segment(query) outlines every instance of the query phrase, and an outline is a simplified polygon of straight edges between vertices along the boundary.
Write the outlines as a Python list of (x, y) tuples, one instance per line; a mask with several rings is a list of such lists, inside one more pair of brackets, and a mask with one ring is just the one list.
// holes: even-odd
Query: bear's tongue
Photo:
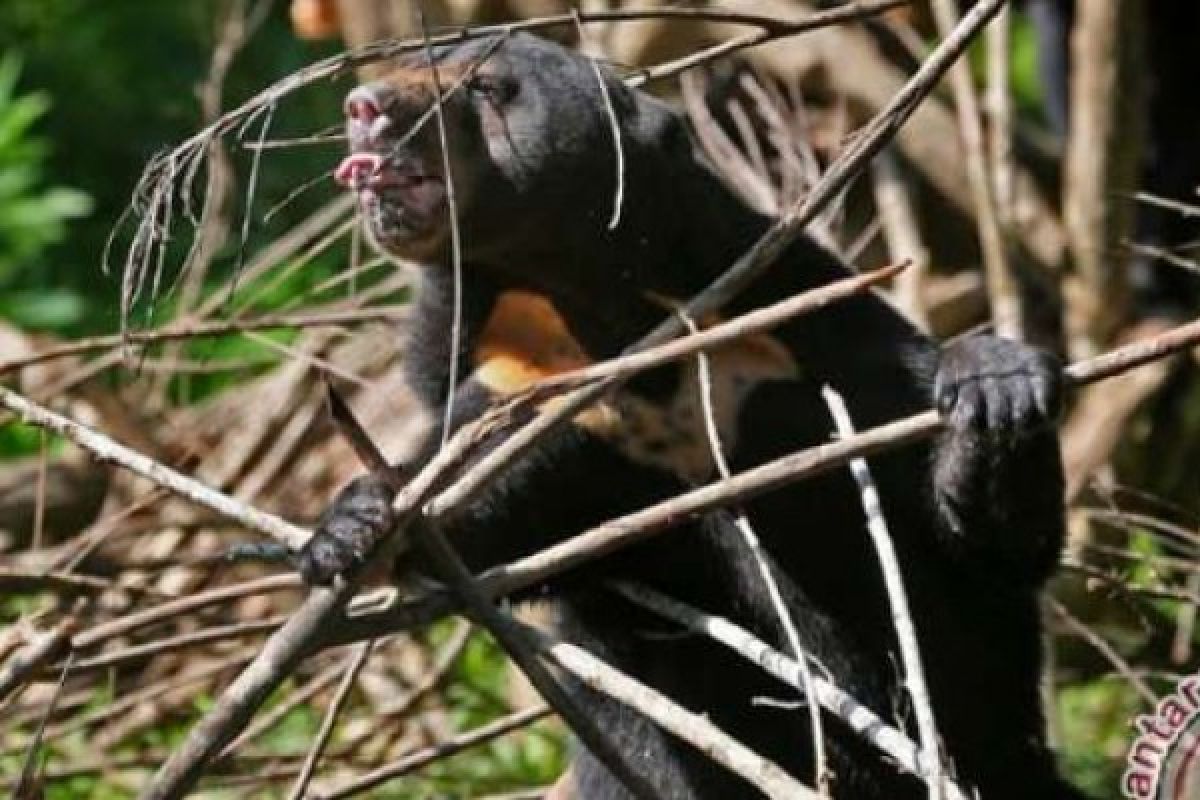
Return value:
[(339, 164), (334, 173), (335, 180), (344, 187), (351, 188), (359, 188), (368, 184), (374, 176), (379, 173), (383, 164), (383, 157), (377, 153), (362, 152), (349, 155)]
[(438, 176), (424, 173), (414, 165), (408, 164), (399, 167), (380, 154), (369, 152), (358, 152), (347, 156), (334, 171), (334, 177), (341, 185), (355, 190), (412, 189), (439, 180)]

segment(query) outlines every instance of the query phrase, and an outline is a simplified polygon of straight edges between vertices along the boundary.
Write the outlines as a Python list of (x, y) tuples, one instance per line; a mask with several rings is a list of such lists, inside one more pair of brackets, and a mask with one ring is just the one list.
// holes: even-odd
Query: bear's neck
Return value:
[[(618, 225), (611, 230), (612, 197), (597, 198), (592, 209), (562, 213), (562, 223), (553, 230), (531, 231), (503, 252), (468, 264), (463, 272), (501, 289), (517, 289), (545, 295), (561, 313), (587, 351), (597, 357), (611, 357), (659, 323), (676, 303), (685, 302), (727, 270), (766, 230), (770, 221), (749, 208), (703, 166), (691, 164), (689, 169), (627, 185)], [(441, 269), (442, 281), (451, 273)]]
[[(611, 198), (594, 214), (562, 214), (563, 224), (552, 231), (527, 232), (501, 253), (468, 256), (461, 267), (463, 308), (458, 379), (465, 378), (499, 298), (512, 291), (536, 294), (549, 301), (573, 337), (593, 361), (612, 357), (658, 325), (671, 311), (671, 304), (685, 301), (710, 284), (740, 257), (769, 226), (768, 219), (752, 211), (703, 167), (694, 167), (684, 175), (656, 183), (658, 196), (644, 187), (628, 186), (619, 225), (610, 231)], [(446, 263), (423, 266), (409, 353), (409, 374), (415, 389), (429, 402), (440, 402), (448, 388), (454, 301), (454, 270)]]

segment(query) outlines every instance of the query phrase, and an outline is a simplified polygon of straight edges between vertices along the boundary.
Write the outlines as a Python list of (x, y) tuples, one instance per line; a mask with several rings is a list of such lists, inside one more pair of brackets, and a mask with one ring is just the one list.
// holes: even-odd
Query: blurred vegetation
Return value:
[[(5, 174), (0, 190), (0, 284), (5, 299), (0, 314), (21, 323), (70, 335), (115, 328), (118, 278), (101, 273), (101, 257), (113, 226), (128, 204), (138, 175), (149, 156), (193, 133), (201, 123), (197, 89), (206, 78), (217, 31), (220, 3), (148, 3), (143, 0), (6, 0), (0, 6), (0, 51), (7, 54), (0, 84), (0, 168)], [(239, 53), (224, 87), (226, 108), (246, 98), (274, 79), (308, 63), (324, 51), (294, 38), (288, 25), (286, 4), (275, 3), (270, 17), (256, 35), (255, 45)], [(272, 125), (271, 136), (285, 137), (293, 130), (312, 132), (314, 119), (335, 122), (342, 88), (329, 86), (300, 94), (278, 110)], [(261, 197), (276, 199), (317, 172), (311, 158), (334, 159), (336, 153), (289, 152), (269, 159), (270, 168), (262, 170)], [(257, 240), (283, 228), (331, 194), (328, 187), (318, 186), (282, 211), (269, 226), (261, 224), (262, 208), (252, 231)], [(19, 238), (9, 242), (11, 217), (24, 224)], [(228, 252), (214, 282), (229, 270), (233, 254)], [(245, 152), (231, 154), (243, 170), (249, 160)], [(45, 187), (73, 186), (73, 193)], [(17, 197), (8, 183), (20, 184)], [(70, 237), (62, 235), (69, 220)]]
[(20, 65), (15, 54), (9, 54), (0, 63), (0, 291), (0, 312), (24, 327), (59, 327), (78, 320), (81, 308), (78, 295), (65, 293), (58, 287), (41, 286), (17, 292), (11, 290), (20, 270), (38, 266), (46, 250), (64, 240), (71, 221), (85, 216), (91, 209), (90, 199), (83, 192), (59, 186), (46, 187), (44, 174), (48, 145), (33, 129), (48, 109), (49, 99), (45, 92), (16, 94)]

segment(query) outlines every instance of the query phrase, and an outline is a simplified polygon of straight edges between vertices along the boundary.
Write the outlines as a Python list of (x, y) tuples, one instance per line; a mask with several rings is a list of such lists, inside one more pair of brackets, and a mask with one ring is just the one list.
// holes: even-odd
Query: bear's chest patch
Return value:
[[(653, 400), (624, 388), (577, 415), (574, 424), (615, 447), (634, 462), (668, 471), (688, 483), (702, 483), (715, 474), (703, 400), (702, 376), (698, 360), (694, 356), (680, 363), (680, 376), (676, 390), (666, 398)], [(484, 327), (473, 354), (473, 379), (501, 397), (528, 389), (537, 381), (592, 364), (592, 360), (573, 335), (549, 299), (528, 292), (514, 291), (502, 293)], [(711, 402), (711, 422), (726, 454), (737, 445), (740, 408), (753, 389), (764, 381), (794, 379), (799, 371), (787, 348), (772, 337), (758, 333), (707, 352), (708, 391)]]

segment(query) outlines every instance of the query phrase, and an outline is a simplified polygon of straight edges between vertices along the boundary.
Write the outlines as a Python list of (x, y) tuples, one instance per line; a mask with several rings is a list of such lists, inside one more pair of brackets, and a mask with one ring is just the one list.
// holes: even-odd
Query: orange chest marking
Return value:
[(503, 395), (521, 391), (539, 380), (588, 365), (591, 361), (581, 346), (571, 334), (560, 314), (545, 297), (523, 291), (509, 291), (501, 294), (481, 333), (479, 342), (473, 354), (474, 378), (493, 391)]
[[(673, 397), (653, 402), (631, 392), (620, 391), (575, 416), (575, 425), (604, 440), (636, 462), (664, 469), (694, 484), (708, 479), (714, 472), (701, 395), (698, 364), (695, 358), (682, 361), (680, 387)], [(539, 295), (512, 290), (501, 295), (486, 322), (473, 356), (474, 379), (498, 395), (512, 395), (543, 379), (588, 365), (591, 361), (551, 302)], [(769, 335), (752, 335), (713, 350), (708, 355), (712, 418), (723, 446), (730, 452), (737, 442), (740, 409), (747, 396), (763, 381), (796, 379), (799, 370), (786, 347)]]

